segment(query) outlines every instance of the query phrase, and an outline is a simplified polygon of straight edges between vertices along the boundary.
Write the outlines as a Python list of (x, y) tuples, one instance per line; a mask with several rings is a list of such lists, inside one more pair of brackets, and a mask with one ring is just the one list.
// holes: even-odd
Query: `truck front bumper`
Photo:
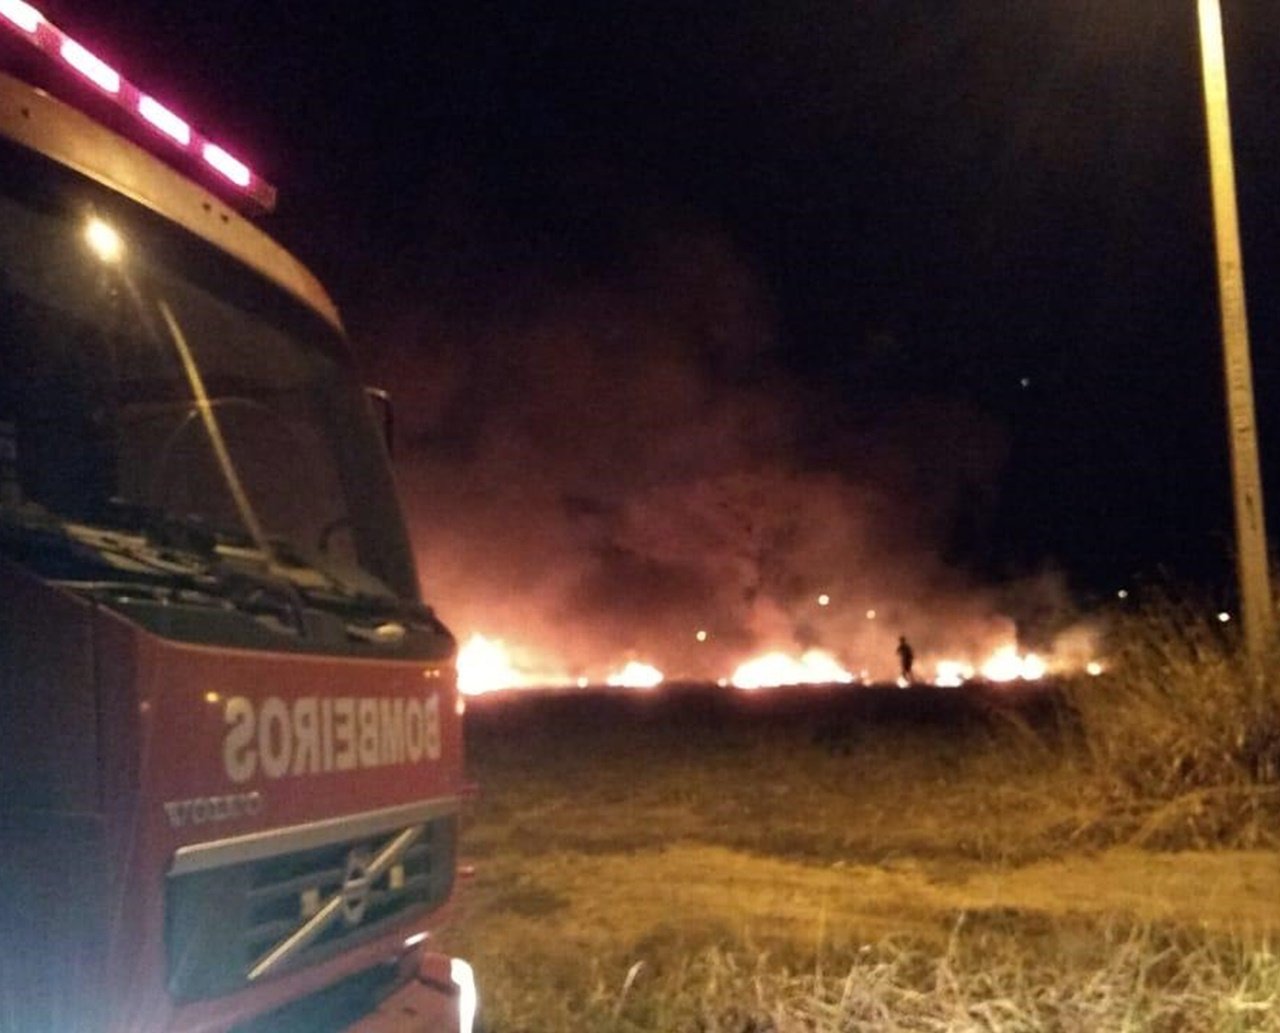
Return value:
[(473, 1033), (478, 1001), (471, 967), (463, 960), (427, 951), (420, 955), (410, 977), (380, 1003), (376, 1009), (348, 1028), (346, 1033)]

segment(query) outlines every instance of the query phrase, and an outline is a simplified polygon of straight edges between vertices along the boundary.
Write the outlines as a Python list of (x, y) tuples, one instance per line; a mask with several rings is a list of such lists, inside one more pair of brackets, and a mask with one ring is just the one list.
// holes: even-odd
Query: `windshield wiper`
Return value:
[(101, 509), (98, 518), (102, 524), (143, 537), (157, 547), (178, 550), (208, 559), (215, 558), (220, 544), (253, 548), (255, 543), (247, 533), (215, 525), (199, 514), (181, 514), (166, 508), (113, 497)]
[(308, 632), (307, 610), (332, 615), (353, 639), (389, 647), (401, 643), (412, 627), (436, 630), (441, 626), (430, 609), (414, 601), (401, 599), (371, 576), (354, 576), (315, 556), (308, 556), (284, 540), (272, 540), (270, 555), (264, 555), (247, 535), (213, 526), (199, 516), (185, 516), (159, 508), (112, 499), (94, 523), (63, 520), (36, 504), (0, 508), (0, 546), (33, 564), (55, 582), (95, 596), (116, 599), (144, 597), (166, 602), (230, 606), (282, 632), (304, 637)]
[(141, 508), (115, 505), (107, 509), (122, 518), (106, 523), (75, 521), (58, 517), (37, 504), (28, 503), (18, 507), (0, 507), (0, 542), (8, 553), (30, 564), (56, 583), (95, 595), (119, 598), (142, 595), (166, 601), (226, 604), (265, 621), (273, 626), (301, 634), (305, 628), (303, 600), (290, 580), (252, 566), (226, 564), (219, 554), (216, 538), (199, 523)]
[(225, 585), (237, 584), (250, 593), (265, 593), (265, 598), (287, 598), (302, 628), (301, 608), (310, 607), (340, 618), (351, 638), (383, 645), (395, 645), (404, 639), (410, 627), (442, 629), (432, 610), (417, 601), (403, 599), (370, 574), (340, 567), (323, 554), (301, 548), (289, 539), (273, 536), (266, 539), (270, 552), (265, 555), (250, 534), (213, 526), (197, 515), (184, 516), (168, 510), (115, 500), (112, 509), (159, 547), (196, 551)]
[(72, 578), (78, 570), (109, 571), (116, 577), (128, 576), (165, 581), (197, 574), (203, 569), (203, 563), (188, 552), (157, 549), (138, 536), (93, 524), (61, 518), (35, 503), (25, 503), (19, 506), (0, 507), (0, 540), (10, 554), (30, 561), (39, 569), (53, 576), (60, 572)]
[[(296, 579), (299, 592), (307, 602), (341, 617), (350, 638), (385, 646), (396, 646), (412, 635), (426, 634), (435, 637), (448, 637), (448, 631), (430, 607), (418, 601), (400, 596), (370, 574), (340, 566), (323, 554), (301, 552), (288, 542), (272, 540), (273, 550), (281, 564), (298, 564), (296, 570), (307, 574)], [(318, 586), (314, 580), (317, 576), (323, 580)]]

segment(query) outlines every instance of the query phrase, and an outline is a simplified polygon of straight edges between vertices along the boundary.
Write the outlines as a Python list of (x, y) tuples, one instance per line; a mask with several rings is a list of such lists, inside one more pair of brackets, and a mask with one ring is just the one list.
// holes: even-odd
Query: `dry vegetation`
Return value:
[(445, 944), (476, 963), (488, 1033), (963, 1031), (1280, 1031), (1280, 957), (1268, 949), (1280, 930), (1280, 815), (1276, 797), (1276, 700), (1267, 680), (1236, 658), (1221, 631), (1166, 609), (1117, 630), (1111, 674), (1013, 708), (983, 690), (796, 693), (747, 699), (696, 688), (659, 694), (483, 700), (468, 714), (470, 765), (483, 790), (464, 827), (464, 853), (477, 869), (460, 893), (459, 920)]
[(1113, 673), (1096, 684), (1076, 685), (1073, 697), (1092, 776), (1106, 784), (1116, 809), (1104, 817), (1127, 835), (1134, 831), (1123, 819), (1125, 809), (1143, 818), (1136, 834), (1142, 843), (1170, 846), (1277, 845), (1275, 816), (1280, 808), (1280, 689), (1274, 677), (1280, 670), (1280, 657), (1273, 656), (1258, 665), (1248, 662), (1225, 627), (1202, 616), (1204, 610), (1166, 600), (1135, 615), (1117, 620), (1113, 634)]

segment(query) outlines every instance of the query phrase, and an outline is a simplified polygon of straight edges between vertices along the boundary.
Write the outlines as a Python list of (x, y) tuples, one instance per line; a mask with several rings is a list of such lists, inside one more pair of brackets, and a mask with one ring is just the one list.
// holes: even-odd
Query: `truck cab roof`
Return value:
[(314, 275), (301, 262), (231, 206), (138, 145), (42, 90), (0, 72), (0, 136), (37, 152), (120, 193), (222, 249), (287, 291), (340, 332), (343, 326), (336, 305)]

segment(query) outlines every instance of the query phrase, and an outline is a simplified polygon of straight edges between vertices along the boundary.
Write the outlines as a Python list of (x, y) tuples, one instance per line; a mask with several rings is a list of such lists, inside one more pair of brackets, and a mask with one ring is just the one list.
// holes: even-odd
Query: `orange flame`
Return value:
[(506, 688), (518, 687), (523, 681), (512, 665), (502, 641), (489, 639), (475, 632), (459, 650), (457, 658), (458, 686), (462, 693), (470, 695)]
[(652, 665), (633, 660), (627, 663), (622, 669), (609, 675), (606, 679), (606, 685), (617, 687), (638, 688), (653, 688), (662, 683), (664, 676), (660, 670)]
[[(516, 661), (515, 656), (536, 655), (509, 648), (503, 641), (474, 632), (459, 651), (457, 660), (459, 689), (468, 696), (498, 690), (537, 687), (584, 687), (602, 682), (597, 677), (573, 676), (537, 662)], [(1095, 676), (1105, 670), (1102, 664), (1081, 654), (1056, 653), (1049, 660), (1035, 653), (1020, 653), (1015, 645), (1005, 643), (977, 663), (951, 657), (934, 660), (932, 684), (942, 687), (960, 686), (976, 678), (990, 682), (1038, 681), (1053, 672), (1083, 671)], [(730, 677), (720, 679), (719, 684), (747, 690), (803, 685), (860, 683), (868, 681), (869, 672), (851, 673), (829, 652), (812, 648), (798, 656), (778, 649), (739, 663)], [(618, 688), (652, 689), (665, 682), (665, 673), (654, 665), (633, 658), (604, 677), (603, 684)]]
[(985, 679), (994, 682), (1009, 682), (1020, 679), (1025, 680), (1037, 680), (1044, 677), (1048, 669), (1043, 659), (1033, 653), (1019, 655), (1015, 646), (1007, 645), (1000, 648), (981, 665), (980, 672)]
[(750, 690), (791, 685), (810, 684), (852, 683), (856, 677), (841, 666), (832, 655), (821, 650), (812, 649), (807, 651), (798, 659), (781, 652), (772, 652), (740, 664), (728, 681), (738, 689)]
[[(954, 687), (978, 677), (990, 682), (1005, 683), (1021, 680), (1026, 681), (1036, 681), (1045, 677), (1050, 671), (1050, 662), (1036, 653), (1021, 654), (1014, 645), (1006, 644), (998, 648), (976, 667), (964, 661), (952, 659), (937, 660), (934, 665), (935, 673), (934, 684), (944, 687)], [(1102, 672), (1102, 665), (1096, 661), (1090, 661), (1083, 667), (1089, 674), (1095, 675)], [(1054, 665), (1054, 670), (1061, 672), (1076, 669), (1072, 663), (1064, 663), (1060, 657)]]

